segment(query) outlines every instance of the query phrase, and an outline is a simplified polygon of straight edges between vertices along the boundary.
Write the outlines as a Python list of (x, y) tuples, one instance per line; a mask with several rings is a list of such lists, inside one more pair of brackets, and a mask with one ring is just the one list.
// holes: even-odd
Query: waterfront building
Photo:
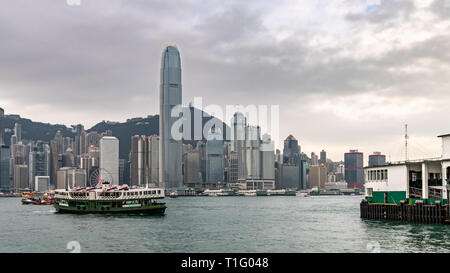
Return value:
[(155, 135), (153, 135), (148, 138), (150, 151), (149, 152), (149, 162), (150, 178), (149, 182), (152, 186), (161, 187), (159, 181), (159, 159), (160, 137)]
[(87, 177), (86, 172), (84, 169), (80, 169), (72, 167), (63, 167), (57, 171), (57, 183), (56, 188), (59, 189), (67, 189), (68, 187), (72, 188), (77, 187), (84, 187), (89, 186), (91, 185), (87, 185)]
[(246, 180), (246, 152), (245, 148), (246, 132), (247, 120), (243, 113), (239, 112), (235, 112), (233, 116), (231, 122), (231, 152), (237, 153), (238, 165), (238, 180)]
[(298, 165), (299, 155), (300, 154), (299, 149), (298, 141), (294, 136), (290, 135), (285, 139), (284, 143), (283, 156), (283, 164)]
[(421, 159), (409, 161), (390, 162), (383, 165), (369, 166), (364, 169), (364, 174), (366, 179), (365, 188), (366, 198), (370, 203), (385, 204), (383, 203), (396, 204), (403, 202), (407, 204), (413, 204), (420, 203), (426, 205), (430, 205), (438, 203), (442, 206), (448, 204), (449, 192), (447, 187), (450, 176), (450, 134), (440, 136), (442, 143), (442, 153), (439, 158)]
[(48, 176), (36, 176), (35, 179), (35, 186), (34, 190), (38, 192), (46, 192), (50, 190), (50, 177)]
[(268, 134), (265, 134), (262, 141), (260, 146), (261, 162), (261, 168), (260, 166), (261, 175), (260, 175), (262, 180), (272, 181), (275, 182), (275, 156), (274, 151), (275, 147), (274, 142), (273, 142)]
[(197, 144), (196, 150), (200, 151), (199, 152), (200, 160), (200, 164), (201, 180), (202, 182), (206, 182), (206, 143), (203, 141), (198, 141)]
[(364, 180), (363, 157), (363, 153), (356, 150), (350, 150), (350, 152), (344, 154), (345, 174), (345, 180), (348, 184), (348, 188), (364, 188)]
[(150, 184), (154, 186), (159, 185), (159, 136), (133, 136), (131, 139), (130, 164), (131, 185), (142, 186), (148, 185)]
[(173, 124), (179, 118), (170, 116), (173, 108), (182, 105), (181, 63), (180, 53), (177, 48), (173, 46), (167, 46), (164, 50), (162, 55), (161, 66), (160, 102), (160, 115), (159, 124), (160, 136), (159, 157), (160, 166), (159, 173), (161, 186), (167, 189), (181, 187), (183, 182), (182, 171), (182, 141), (175, 138), (171, 133)]
[(109, 181), (111, 185), (118, 185), (119, 181), (119, 140), (115, 137), (109, 136), (105, 136), (100, 139), (99, 143), (100, 149), (100, 169), (101, 167), (100, 178), (104, 181), (109, 180), (111, 176), (113, 181)]
[(386, 156), (381, 154), (381, 152), (375, 152), (371, 155), (369, 155), (368, 166), (371, 167), (377, 166), (381, 166), (386, 164)]
[(314, 165), (310, 166), (309, 171), (309, 188), (317, 188), (321, 189), (324, 188), (328, 178), (327, 175), (327, 170), (323, 163), (320, 165)]
[(46, 142), (40, 141), (35, 142), (37, 143), (30, 143), (29, 146), (30, 151), (29, 154), (29, 184), (32, 189), (36, 188), (35, 187), (35, 176), (50, 176), (50, 172), (51, 168), (50, 163), (50, 146)]
[(229, 157), (228, 174), (228, 182), (234, 182), (234, 183), (238, 182), (239, 165), (238, 162), (239, 162), (238, 157), (238, 153), (236, 152), (231, 152)]
[(15, 165), (14, 168), (13, 183), (14, 191), (17, 192), (22, 190), (29, 189), (28, 169), (28, 165)]
[(300, 152), (298, 142), (294, 136), (290, 135), (284, 140), (283, 159), (283, 164), (279, 166), (280, 172), (279, 171), (280, 178), (279, 188), (303, 190), (307, 188), (307, 159), (306, 155)]
[(184, 153), (184, 185), (188, 187), (195, 188), (200, 188), (201, 186), (200, 173), (200, 156), (199, 151), (193, 150), (195, 151), (188, 151)]
[(222, 134), (219, 132), (215, 132), (213, 128), (209, 133), (207, 137), (206, 148), (206, 182), (211, 183), (224, 182), (224, 154)]

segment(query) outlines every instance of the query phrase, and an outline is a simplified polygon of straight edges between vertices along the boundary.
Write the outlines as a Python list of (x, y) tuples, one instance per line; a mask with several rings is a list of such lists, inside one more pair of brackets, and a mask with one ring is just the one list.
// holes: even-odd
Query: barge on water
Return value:
[(63, 190), (55, 190), (55, 201), (54, 206), (58, 213), (70, 213), (85, 214), (89, 213), (135, 214), (164, 214), (166, 208), (165, 203), (158, 202), (159, 199), (163, 199), (165, 195), (164, 189), (156, 188), (130, 188), (126, 185), (120, 187), (112, 186), (107, 182), (103, 182), (99, 186), (86, 188), (86, 187)]
[(360, 205), (360, 216), (364, 219), (401, 221), (414, 223), (437, 224), (445, 224), (450, 223), (450, 213), (448, 201), (449, 197), (448, 187), (450, 180), (450, 134), (439, 136), (442, 140), (442, 156), (439, 158), (416, 160), (410, 160), (365, 168), (365, 198)]

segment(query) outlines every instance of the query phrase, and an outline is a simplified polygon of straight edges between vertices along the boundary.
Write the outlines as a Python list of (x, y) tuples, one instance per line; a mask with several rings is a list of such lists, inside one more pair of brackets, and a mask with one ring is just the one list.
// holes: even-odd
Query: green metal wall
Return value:
[(430, 205), (435, 204), (436, 201), (440, 201), (442, 205), (447, 205), (447, 202), (448, 203), (446, 199), (428, 199), (410, 198), (410, 199), (406, 197), (406, 191), (393, 191), (389, 192), (385, 191), (380, 191), (376, 192), (373, 192), (373, 196), (371, 197), (367, 197), (366, 199), (369, 203), (373, 203), (384, 204), (385, 202), (385, 198), (384, 196), (386, 192), (387, 194), (387, 200), (389, 204), (398, 204), (403, 200), (408, 200), (407, 203), (411, 204), (415, 204), (417, 200), (423, 200), (425, 204)]
[(381, 191), (377, 192), (373, 192), (372, 200), (368, 202), (377, 203), (381, 203), (381, 204), (385, 203), (385, 193), (387, 193), (387, 199), (388, 203), (395, 204), (399, 204), (401, 200), (406, 200), (406, 191), (389, 191), (391, 192), (384, 191)]

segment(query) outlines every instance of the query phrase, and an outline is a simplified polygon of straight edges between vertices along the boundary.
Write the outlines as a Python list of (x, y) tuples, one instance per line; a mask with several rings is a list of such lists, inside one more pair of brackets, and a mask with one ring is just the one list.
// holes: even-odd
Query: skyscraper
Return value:
[(364, 184), (364, 180), (363, 159), (363, 154), (357, 150), (350, 150), (350, 152), (344, 154), (345, 174), (345, 180), (348, 184), (348, 188), (363, 188)]
[(172, 127), (178, 118), (170, 116), (173, 108), (182, 104), (181, 66), (181, 61), (179, 52), (177, 48), (173, 46), (167, 46), (164, 50), (162, 56), (161, 68), (160, 101), (160, 117), (159, 121), (160, 137), (160, 185), (166, 188), (181, 187), (183, 182), (182, 173), (182, 141), (175, 138), (172, 134)]
[(101, 138), (99, 143), (100, 147), (100, 168), (102, 169), (100, 173), (100, 178), (104, 181), (110, 180), (112, 177), (112, 181), (107, 181), (114, 185), (119, 185), (119, 140), (115, 137), (105, 136)]
[(298, 164), (299, 150), (298, 140), (296, 140), (294, 136), (290, 135), (289, 135), (284, 142), (283, 157), (283, 164), (287, 164), (296, 165)]
[(245, 148), (246, 130), (246, 122), (247, 124), (246, 117), (240, 112), (236, 112), (233, 116), (231, 122), (232, 126), (231, 127), (231, 152), (237, 153), (238, 169), (237, 178), (241, 180), (245, 180), (247, 175), (246, 172), (246, 152)]
[(298, 142), (294, 136), (289, 135), (284, 142), (283, 157), (283, 164), (279, 166), (280, 172), (280, 181), (279, 186), (286, 189), (306, 189), (307, 185), (306, 180), (306, 168), (307, 170), (306, 162), (307, 158), (305, 154), (300, 154), (300, 150)]
[(22, 135), (21, 124), (17, 123), (15, 123), (14, 130), (14, 134), (16, 137), (17, 144), (18, 143), (20, 143), (22, 139)]
[(320, 164), (324, 164), (324, 166), (327, 162), (327, 157), (325, 149), (324, 151), (323, 149), (320, 153), (319, 165)]
[(30, 148), (29, 159), (29, 182), (30, 188), (35, 189), (35, 176), (50, 176), (51, 171), (50, 158), (50, 146), (46, 142), (40, 141), (35, 142), (37, 143), (31, 143), (29, 147)]
[(207, 138), (206, 147), (206, 182), (210, 183), (224, 182), (224, 163), (223, 142), (221, 133), (217, 133), (213, 130), (209, 134)]

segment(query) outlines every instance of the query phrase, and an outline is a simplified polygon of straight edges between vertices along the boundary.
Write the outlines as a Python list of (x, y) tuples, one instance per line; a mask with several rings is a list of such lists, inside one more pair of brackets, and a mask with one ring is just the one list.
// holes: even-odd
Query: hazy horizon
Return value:
[(326, 149), (328, 157), (337, 161), (350, 149), (360, 149), (367, 156), (376, 150), (397, 161), (404, 158), (404, 125), (409, 124), (410, 144), (410, 158), (440, 156), (440, 141), (436, 136), (450, 132), (448, 117), (450, 113), (449, 101), (450, 57), (450, 7), (445, 0), (388, 0), (299, 1), (295, 0), (265, 1), (249, 1), (189, 0), (173, 3), (165, 1), (81, 0), (81, 6), (69, 6), (65, 0), (19, 1), (5, 3), (8, 8), (0, 10), (0, 103), (6, 114), (16, 114), (34, 121), (70, 126), (79, 122), (89, 128), (101, 120), (124, 121), (129, 118), (159, 114), (159, 81), (162, 49), (168, 44), (177, 44), (181, 55), (183, 92), (183, 104), (187, 105), (195, 97), (202, 97), (205, 104), (280, 105), (280, 140), (276, 146), (282, 149), (282, 141), (290, 134), (295, 135), (306, 155)]

